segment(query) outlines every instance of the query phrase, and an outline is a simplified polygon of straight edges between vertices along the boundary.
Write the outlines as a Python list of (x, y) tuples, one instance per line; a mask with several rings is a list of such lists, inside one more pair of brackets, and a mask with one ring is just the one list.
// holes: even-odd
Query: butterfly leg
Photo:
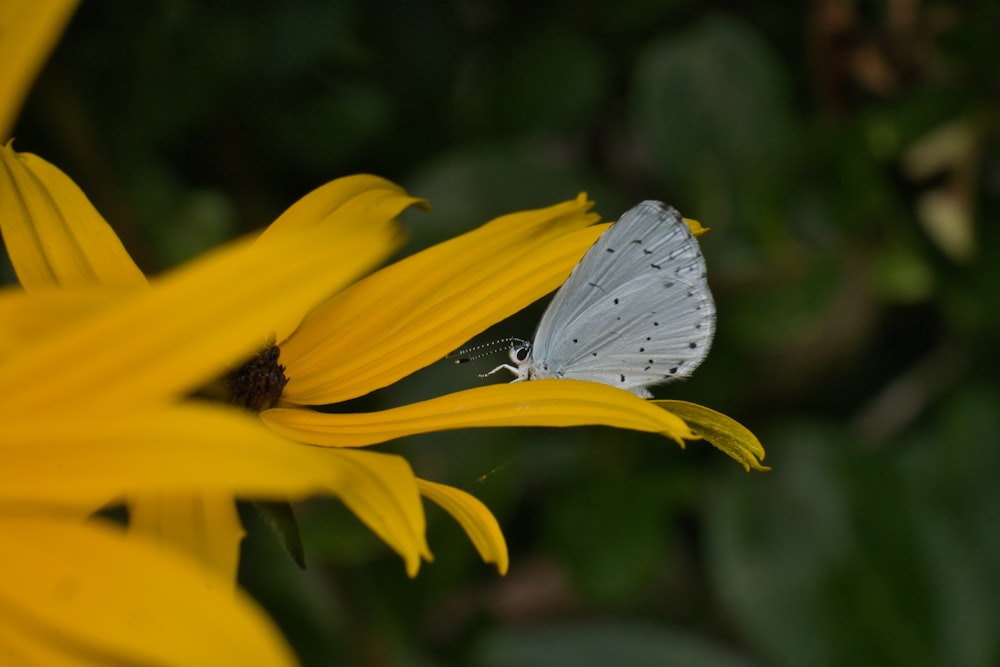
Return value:
[(479, 377), (484, 378), (492, 375), (502, 370), (506, 370), (517, 376), (520, 375), (519, 369), (510, 364), (501, 364), (490, 371), (486, 373), (479, 374)]

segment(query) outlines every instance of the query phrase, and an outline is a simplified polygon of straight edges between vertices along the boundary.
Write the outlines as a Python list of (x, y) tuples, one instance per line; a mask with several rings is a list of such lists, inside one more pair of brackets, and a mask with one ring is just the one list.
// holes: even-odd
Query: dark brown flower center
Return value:
[(284, 373), (285, 367), (278, 363), (280, 349), (275, 345), (271, 344), (243, 364), (226, 375), (225, 380), (230, 396), (230, 401), (234, 404), (254, 412), (258, 412), (276, 406), (288, 379)]

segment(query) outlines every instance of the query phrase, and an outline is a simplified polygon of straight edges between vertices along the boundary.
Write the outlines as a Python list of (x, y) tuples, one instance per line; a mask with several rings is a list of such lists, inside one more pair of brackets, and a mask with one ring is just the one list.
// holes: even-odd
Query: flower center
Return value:
[(274, 407), (277, 403), (288, 380), (284, 373), (285, 367), (278, 363), (280, 349), (272, 343), (243, 364), (226, 375), (225, 381), (230, 393), (230, 401), (234, 404), (255, 412)]

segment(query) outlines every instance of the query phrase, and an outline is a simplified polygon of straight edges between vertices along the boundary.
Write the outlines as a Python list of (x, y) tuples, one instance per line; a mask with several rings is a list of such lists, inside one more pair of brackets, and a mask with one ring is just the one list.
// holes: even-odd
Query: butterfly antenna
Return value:
[(455, 364), (462, 364), (494, 354), (499, 351), (509, 349), (513, 343), (517, 343), (521, 345), (528, 345), (529, 341), (516, 337), (510, 337), (494, 341), (453, 351), (445, 356), (445, 359), (453, 359)]

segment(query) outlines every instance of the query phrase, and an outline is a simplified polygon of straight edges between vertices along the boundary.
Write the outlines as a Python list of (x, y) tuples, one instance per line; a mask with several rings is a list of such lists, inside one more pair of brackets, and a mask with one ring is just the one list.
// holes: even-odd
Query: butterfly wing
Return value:
[(532, 350), (534, 377), (560, 377), (597, 381), (649, 395), (643, 388), (690, 375), (707, 355), (715, 330), (715, 306), (707, 283), (705, 264), (697, 241), (677, 211), (657, 201), (644, 201), (621, 216), (591, 247), (552, 300), (537, 329)]

